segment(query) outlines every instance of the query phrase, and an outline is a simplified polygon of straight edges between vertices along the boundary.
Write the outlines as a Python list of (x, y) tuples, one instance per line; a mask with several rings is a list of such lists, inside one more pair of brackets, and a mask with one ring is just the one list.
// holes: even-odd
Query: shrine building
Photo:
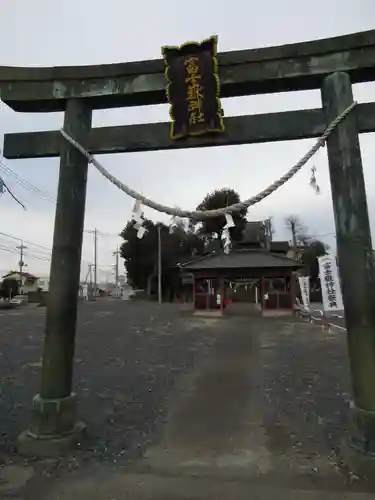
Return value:
[(298, 289), (297, 272), (302, 266), (300, 262), (290, 257), (294, 255), (289, 243), (285, 241), (271, 241), (263, 222), (248, 222), (243, 232), (243, 238), (229, 253), (225, 253), (218, 247), (208, 254), (180, 265), (182, 279), (191, 282), (193, 300), (195, 309), (204, 310), (219, 310), (226, 313), (237, 310), (248, 311), (257, 310), (262, 313), (281, 314), (293, 312)]

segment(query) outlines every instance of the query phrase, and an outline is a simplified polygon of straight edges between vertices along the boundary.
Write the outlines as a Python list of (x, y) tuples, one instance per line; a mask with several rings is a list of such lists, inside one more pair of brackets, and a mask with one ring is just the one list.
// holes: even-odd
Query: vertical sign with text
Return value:
[(223, 116), (220, 99), (220, 82), (218, 73), (217, 50), (217, 37), (212, 37), (200, 43), (194, 42), (186, 43), (179, 47), (163, 47), (162, 51), (165, 64), (165, 73), (167, 81), (167, 97), (170, 104), (170, 115), (172, 120), (170, 136), (173, 140), (191, 136), (196, 136), (211, 133), (224, 132)]
[(301, 295), (303, 306), (305, 310), (309, 310), (310, 306), (310, 277), (308, 276), (301, 276), (299, 278), (298, 277), (301, 294)]
[(318, 258), (319, 270), (319, 274), (321, 285), (323, 308), (325, 312), (344, 310), (339, 277), (336, 260), (333, 255), (325, 255)]

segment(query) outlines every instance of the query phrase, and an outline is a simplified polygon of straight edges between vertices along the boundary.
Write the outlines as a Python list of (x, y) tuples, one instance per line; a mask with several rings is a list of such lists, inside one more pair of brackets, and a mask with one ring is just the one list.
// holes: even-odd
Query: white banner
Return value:
[(344, 309), (338, 272), (336, 260), (333, 255), (325, 255), (318, 258), (319, 273), (321, 284), (323, 307), (324, 311), (336, 311)]
[(302, 304), (303, 302), (304, 309), (309, 310), (310, 304), (310, 277), (308, 276), (300, 276), (298, 279), (301, 292)]

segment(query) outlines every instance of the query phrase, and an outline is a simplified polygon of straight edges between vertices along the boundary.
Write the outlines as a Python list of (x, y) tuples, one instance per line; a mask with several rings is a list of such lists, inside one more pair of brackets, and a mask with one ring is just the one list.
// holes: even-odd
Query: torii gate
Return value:
[[(110, 108), (166, 103), (164, 64), (161, 60), (79, 67), (24, 68), (0, 67), (0, 87), (2, 100), (16, 112), (65, 112), (64, 130), (93, 154), (99, 154), (258, 143), (319, 137), (329, 123), (353, 102), (352, 83), (375, 81), (375, 30), (328, 39), (274, 47), (223, 53), (218, 55), (222, 97), (229, 97), (300, 90), (321, 89), (323, 109), (306, 110), (224, 118), (225, 133), (187, 138), (180, 141), (171, 141), (168, 123), (145, 124), (91, 129), (92, 110)], [(74, 443), (83, 427), (76, 419), (76, 399), (72, 389), (72, 379), (80, 266), (88, 164), (87, 158), (79, 152), (56, 131), (5, 134), (4, 155), (8, 159), (51, 157), (60, 157), (60, 167), (43, 359), (41, 387), (33, 402), (33, 416), (29, 429), (20, 436), (18, 443), (20, 452), (36, 455), (46, 455), (60, 452)], [(358, 133), (375, 132), (375, 103), (358, 104), (327, 140), (327, 145), (332, 192), (353, 383), (355, 431), (352, 435), (352, 445), (366, 453), (375, 453), (375, 288), (372, 246)]]

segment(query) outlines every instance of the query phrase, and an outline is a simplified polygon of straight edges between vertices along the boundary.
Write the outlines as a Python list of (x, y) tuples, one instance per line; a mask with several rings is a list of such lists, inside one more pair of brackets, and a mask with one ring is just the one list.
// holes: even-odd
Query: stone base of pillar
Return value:
[(42, 399), (39, 394), (34, 398), (33, 403), (32, 416), (30, 428), (24, 432), (18, 437), (17, 446), (18, 452), (23, 455), (42, 456), (57, 456), (62, 455), (74, 448), (77, 443), (82, 437), (85, 427), (83, 423), (76, 421), (76, 396), (72, 393), (69, 397), (58, 399)]
[(361, 453), (373, 457), (375, 460), (375, 411), (365, 410), (355, 406), (354, 403), (351, 403), (350, 428), (350, 447)]
[(375, 469), (375, 411), (369, 411), (357, 407), (351, 402), (349, 426), (349, 437), (347, 441), (342, 444), (341, 453), (343, 462), (349, 467), (351, 471), (361, 476), (373, 477)]

